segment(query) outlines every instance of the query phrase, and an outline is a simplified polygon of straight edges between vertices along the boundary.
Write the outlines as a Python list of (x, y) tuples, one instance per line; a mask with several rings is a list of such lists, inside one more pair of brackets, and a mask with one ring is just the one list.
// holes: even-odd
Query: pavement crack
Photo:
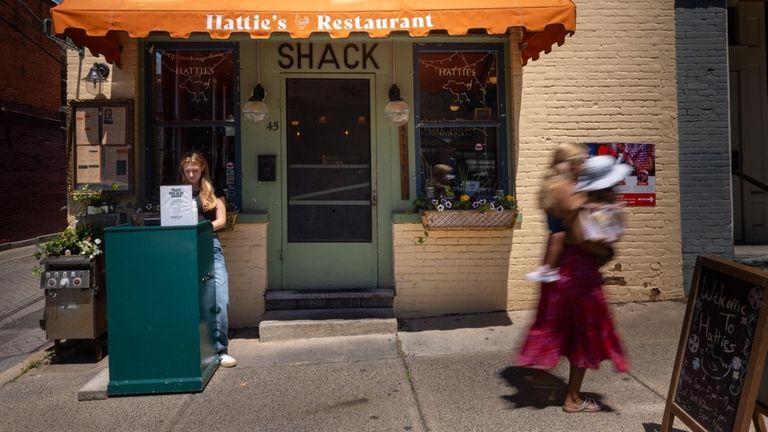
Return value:
[(420, 401), (411, 372), (411, 370), (406, 360), (406, 355), (402, 348), (402, 340), (396, 335), (396, 346), (399, 357), (403, 365), (411, 392), (414, 398), (416, 408), (423, 430), (427, 432), (430, 430), (427, 424), (422, 405)]
[(630, 372), (626, 372), (626, 373), (641, 385), (657, 396), (661, 399), (665, 401), (666, 401), (666, 396), (663, 395), (659, 393), (648, 384)]
[(194, 394), (184, 394), (179, 405), (171, 414), (167, 419), (166, 423), (162, 430), (164, 432), (172, 432), (175, 428), (179, 421), (187, 410), (192, 404), (191, 404)]

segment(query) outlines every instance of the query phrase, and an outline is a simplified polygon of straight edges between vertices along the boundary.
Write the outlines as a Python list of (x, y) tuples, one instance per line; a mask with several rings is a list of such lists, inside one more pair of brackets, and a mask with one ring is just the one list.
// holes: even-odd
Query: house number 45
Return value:
[(266, 127), (267, 130), (271, 131), (275, 131), (279, 130), (279, 122), (277, 121), (272, 121), (274, 122), (269, 122)]

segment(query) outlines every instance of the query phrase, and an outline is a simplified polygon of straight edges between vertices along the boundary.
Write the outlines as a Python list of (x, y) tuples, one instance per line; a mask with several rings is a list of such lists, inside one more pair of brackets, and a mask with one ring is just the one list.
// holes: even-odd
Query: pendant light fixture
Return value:
[(396, 44), (393, 40), (392, 45), (392, 71), (391, 76), (392, 84), (389, 90), (389, 100), (384, 109), (384, 117), (396, 125), (400, 126), (408, 122), (410, 110), (408, 104), (402, 99), (399, 88), (395, 83)]
[(242, 112), (245, 119), (252, 123), (257, 123), (267, 119), (269, 115), (269, 108), (265, 102), (266, 92), (260, 81), (261, 60), (260, 55), (260, 42), (257, 41), (257, 59), (258, 63), (257, 72), (257, 84), (252, 91), (251, 96), (242, 108)]

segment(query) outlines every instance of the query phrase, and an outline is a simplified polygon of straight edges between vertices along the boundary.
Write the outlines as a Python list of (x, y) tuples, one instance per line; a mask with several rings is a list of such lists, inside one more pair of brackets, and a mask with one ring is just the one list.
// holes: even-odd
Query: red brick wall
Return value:
[(56, 232), (66, 227), (66, 212), (60, 209), (66, 205), (66, 175), (64, 141), (64, 134), (60, 123), (40, 120), (16, 114), (0, 113), (0, 184), (4, 184), (3, 201), (6, 205), (0, 220), (0, 244)]
[[(40, 22), (16, 1), (2, 1), (0, 6), (0, 60), (0, 104), (6, 102), (42, 110), (49, 113), (56, 113), (62, 104), (61, 95), (61, 69), (62, 53), (58, 45), (43, 35)], [(49, 8), (54, 4), (50, 1), (38, 0), (24, 0), (36, 17), (41, 18), (49, 17)]]
[(0, 217), (0, 244), (56, 232), (66, 227), (66, 212), (60, 210), (66, 203), (66, 153), (62, 117), (58, 110), (62, 104), (62, 64), (65, 60), (61, 48), (43, 34), (40, 19), (49, 17), (49, 9), (55, 4), (48, 0), (23, 0), (23, 5), (15, 1), (0, 1), (0, 100), (0, 182), (3, 186), (3, 201), (6, 205)]

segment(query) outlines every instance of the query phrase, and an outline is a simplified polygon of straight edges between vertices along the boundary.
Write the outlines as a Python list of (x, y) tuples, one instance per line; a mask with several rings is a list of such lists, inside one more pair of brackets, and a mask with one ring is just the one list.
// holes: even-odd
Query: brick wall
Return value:
[(394, 302), (396, 316), (400, 318), (443, 315), (453, 313), (467, 313), (505, 310), (506, 306), (510, 251), (512, 247), (513, 230), (456, 231), (442, 230), (426, 231), (420, 223), (401, 224), (393, 224), (393, 237), (396, 295)]
[(251, 327), (257, 327), (265, 308), (265, 302), (264, 295), (267, 284), (267, 224), (260, 224), (238, 223), (232, 231), (226, 231), (219, 234), (221, 241), (229, 277), (230, 309), (230, 326), (234, 328)]
[(697, 255), (707, 254), (733, 257), (733, 247), (731, 194), (728, 75), (728, 51), (725, 0), (676, 0), (676, 13), (677, 62), (680, 162), (680, 197), (683, 250), (684, 286), (688, 291)]
[(60, 210), (66, 202), (66, 173), (64, 132), (59, 108), (62, 104), (62, 72), (64, 59), (63, 52), (58, 45), (43, 35), (40, 20), (49, 16), (48, 9), (55, 4), (44, 0), (24, 1), (29, 10), (17, 2), (0, 2), (0, 133), (0, 182), (5, 186), (4, 199), (11, 204), (2, 219), (4, 223), (0, 225), (0, 244), (32, 238), (57, 232), (66, 226), (66, 213)]
[(39, 19), (50, 17), (49, 8), (55, 4), (45, 0), (28, 0), (23, 3), (29, 7), (30, 12), (16, 2), (0, 2), (0, 15), (3, 21), (0, 25), (0, 73), (0, 103), (11, 103), (32, 110), (36, 114), (58, 119), (58, 110), (61, 105), (61, 88), (62, 52), (58, 45), (44, 36)]
[[(521, 75), (519, 61), (514, 67), (513, 97), (519, 137), (516, 161), (516, 189), (525, 217), (522, 227), (515, 231), (510, 263), (508, 307), (514, 309), (535, 307), (538, 291), (535, 284), (524, 281), (523, 276), (540, 262), (546, 230), (542, 212), (537, 208), (536, 195), (551, 151), (558, 143), (570, 141), (587, 143), (599, 142), (654, 143), (657, 147), (657, 207), (632, 207), (628, 209), (627, 236), (619, 243), (617, 259), (603, 269), (608, 281), (606, 289), (610, 301), (621, 302), (682, 297), (681, 253), (677, 127), (675, 36), (675, 7), (667, 0), (628, 2), (609, 0), (580, 0), (578, 4), (577, 32), (566, 43), (524, 67)], [(517, 44), (511, 42), (513, 62), (519, 59)]]

